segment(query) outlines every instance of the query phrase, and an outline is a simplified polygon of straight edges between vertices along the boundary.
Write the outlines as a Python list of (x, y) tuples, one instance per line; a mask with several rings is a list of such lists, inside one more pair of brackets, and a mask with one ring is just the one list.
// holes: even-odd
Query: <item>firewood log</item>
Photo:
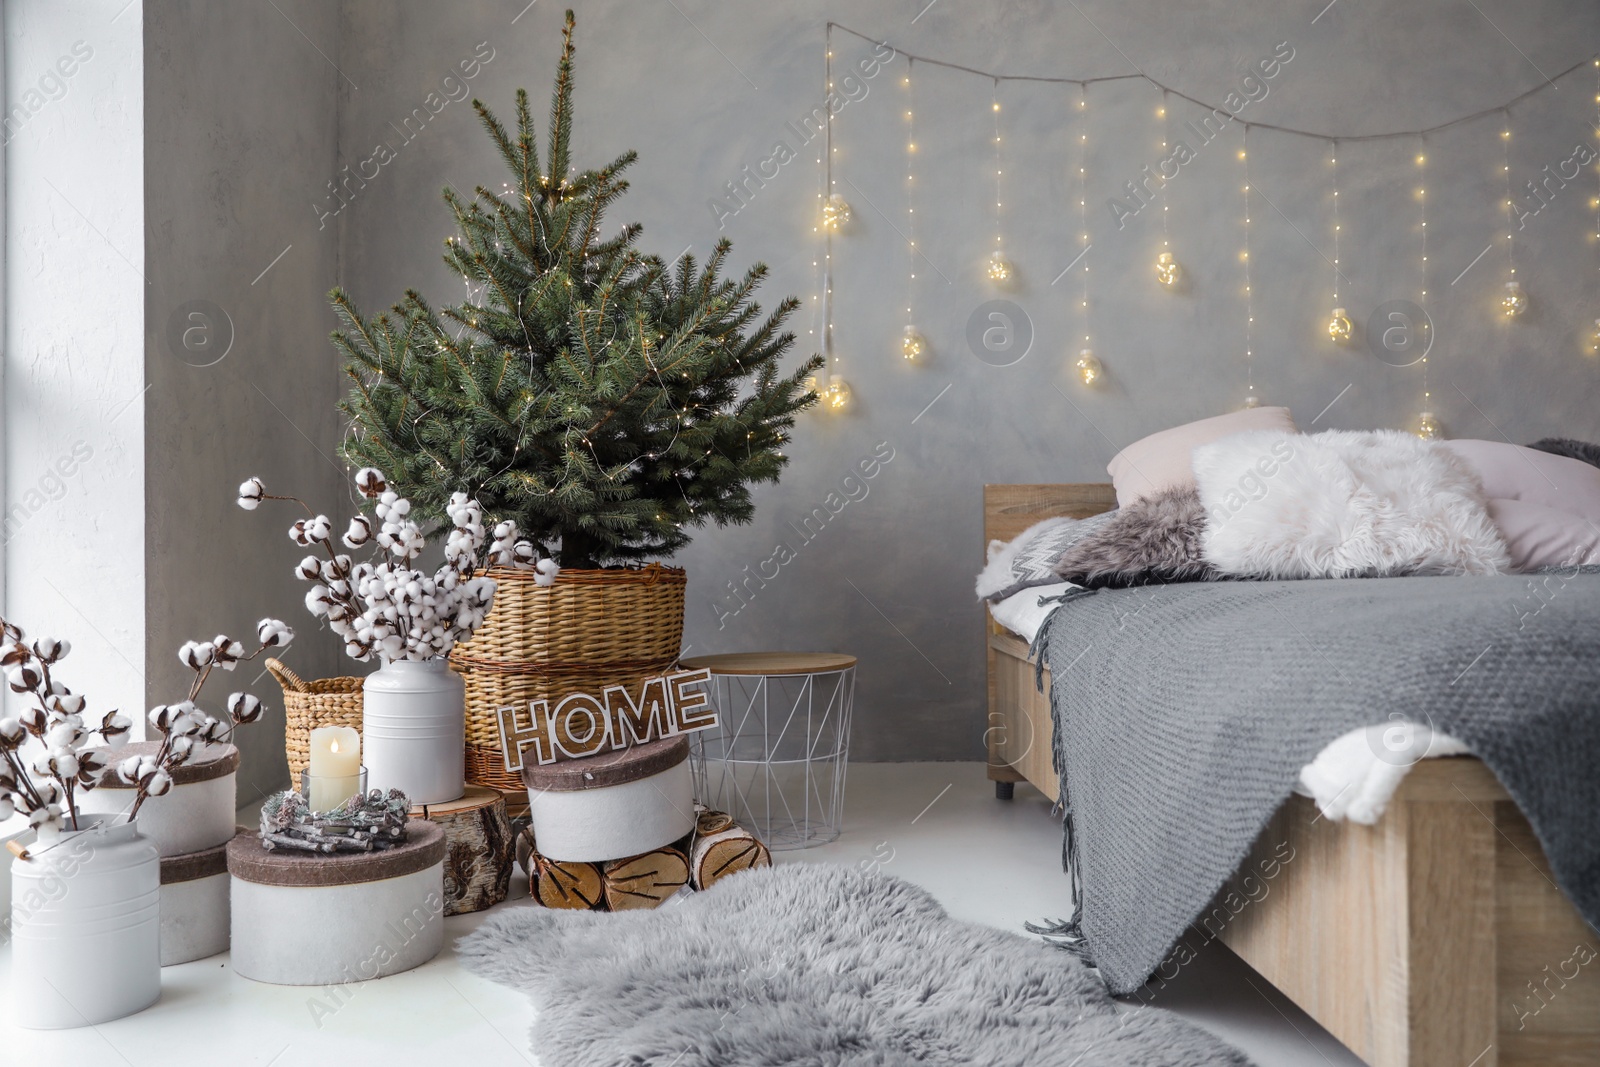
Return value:
[(535, 852), (531, 856), (536, 872), (535, 897), (546, 907), (579, 910), (600, 908), (604, 901), (603, 880), (599, 866), (593, 863), (573, 861), (561, 862), (548, 860)]
[(532, 859), (535, 850), (535, 840), (531, 825), (524, 827), (516, 837), (515, 846), (515, 852), (516, 862), (532, 880), (536, 875)]
[(727, 813), (706, 809), (702, 809), (697, 812), (697, 819), (695, 833), (701, 836), (715, 834), (731, 828), (735, 825), (733, 819)]
[(771, 860), (768, 848), (747, 831), (735, 825), (715, 833), (698, 835), (694, 844), (690, 867), (694, 887), (699, 890), (707, 889), (717, 881), (730, 874), (749, 868), (771, 866)]
[(664, 847), (634, 857), (609, 862), (603, 865), (604, 896), (611, 911), (654, 908), (676, 892), (689, 881), (688, 859), (682, 852), (670, 847)]

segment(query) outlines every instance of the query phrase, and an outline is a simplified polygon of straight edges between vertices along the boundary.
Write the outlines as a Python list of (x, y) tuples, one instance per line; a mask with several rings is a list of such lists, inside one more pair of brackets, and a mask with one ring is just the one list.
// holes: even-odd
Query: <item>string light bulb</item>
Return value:
[(1412, 428), (1412, 432), (1419, 438), (1423, 440), (1435, 440), (1443, 438), (1443, 429), (1435, 414), (1430, 411), (1422, 411), (1418, 416)]
[(1346, 308), (1336, 306), (1333, 310), (1327, 326), (1330, 339), (1337, 344), (1347, 344), (1351, 341), (1353, 334), (1353, 324), (1347, 313)]
[(1074, 367), (1084, 385), (1093, 385), (1100, 381), (1104, 373), (1102, 364), (1088, 347), (1080, 351)]
[(842, 226), (850, 221), (852, 214), (851, 206), (839, 193), (831, 193), (824, 202), (822, 224), (829, 232), (838, 232)]
[(902, 340), (902, 353), (904, 360), (915, 361), (924, 354), (926, 347), (926, 341), (913, 325), (908, 324), (905, 328)]
[(1500, 300), (1500, 308), (1503, 316), (1509, 318), (1519, 317), (1526, 312), (1529, 304), (1528, 297), (1519, 280), (1506, 281)]
[(823, 402), (829, 410), (838, 412), (848, 408), (852, 399), (852, 391), (847, 381), (838, 377), (831, 377), (828, 385), (823, 394)]
[(1009, 280), (1012, 275), (1012, 266), (998, 247), (990, 255), (986, 264), (986, 271), (990, 280), (999, 283)]
[(1181, 273), (1181, 267), (1176, 261), (1172, 253), (1168, 251), (1164, 251), (1158, 254), (1156, 262), (1156, 273), (1158, 282), (1169, 290), (1177, 286)]

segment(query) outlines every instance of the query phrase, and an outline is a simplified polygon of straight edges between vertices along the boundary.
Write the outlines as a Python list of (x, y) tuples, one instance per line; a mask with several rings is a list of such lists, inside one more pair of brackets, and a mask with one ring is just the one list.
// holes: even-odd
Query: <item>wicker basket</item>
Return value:
[(450, 659), (466, 684), (466, 780), (517, 794), (525, 789), (519, 776), (505, 770), (497, 717), (498, 709), (547, 699), (552, 707), (571, 692), (599, 693), (606, 686), (622, 684), (630, 689), (669, 670), (681, 650), (686, 579), (684, 570), (654, 564), (643, 568), (562, 570), (552, 586), (538, 586), (533, 572), (496, 569), (492, 574), (498, 584), (491, 612), (471, 640), (456, 647)]
[(286, 716), (285, 745), (293, 789), (300, 790), (300, 771), (309, 762), (309, 735), (312, 728), (326, 726), (345, 726), (361, 730), (363, 725), (363, 677), (338, 677), (305, 682), (281, 661), (270, 657), (265, 664), (283, 689)]

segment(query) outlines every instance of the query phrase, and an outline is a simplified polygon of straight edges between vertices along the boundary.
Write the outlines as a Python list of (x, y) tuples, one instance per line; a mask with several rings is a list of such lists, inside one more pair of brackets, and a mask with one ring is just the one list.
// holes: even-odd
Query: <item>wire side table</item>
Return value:
[(807, 848), (834, 840), (841, 831), (851, 716), (853, 708), (856, 658), (845, 654), (772, 652), (713, 655), (683, 659), (681, 668), (710, 670), (709, 695), (718, 713), (718, 727), (694, 733), (691, 757), (697, 796), (703, 804), (725, 811), (774, 850)]

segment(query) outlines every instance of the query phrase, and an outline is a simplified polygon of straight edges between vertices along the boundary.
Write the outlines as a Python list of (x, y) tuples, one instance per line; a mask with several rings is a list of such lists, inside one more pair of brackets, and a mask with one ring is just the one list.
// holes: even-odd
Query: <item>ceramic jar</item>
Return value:
[(11, 1002), (15, 1024), (28, 1029), (56, 1029), (95, 1025), (130, 1015), (152, 1005), (160, 996), (160, 858), (156, 847), (139, 833), (137, 824), (79, 814), (79, 829), (48, 833), (27, 845), (28, 857), (12, 864), (12, 965)]
[(363, 761), (367, 769), (369, 788), (383, 790), (398, 788), (405, 793), (413, 805), (443, 803), (458, 799), (464, 794), (465, 718), (464, 684), (460, 676), (450, 671), (445, 658), (421, 661), (404, 660), (386, 664), (366, 679), (363, 688)]

